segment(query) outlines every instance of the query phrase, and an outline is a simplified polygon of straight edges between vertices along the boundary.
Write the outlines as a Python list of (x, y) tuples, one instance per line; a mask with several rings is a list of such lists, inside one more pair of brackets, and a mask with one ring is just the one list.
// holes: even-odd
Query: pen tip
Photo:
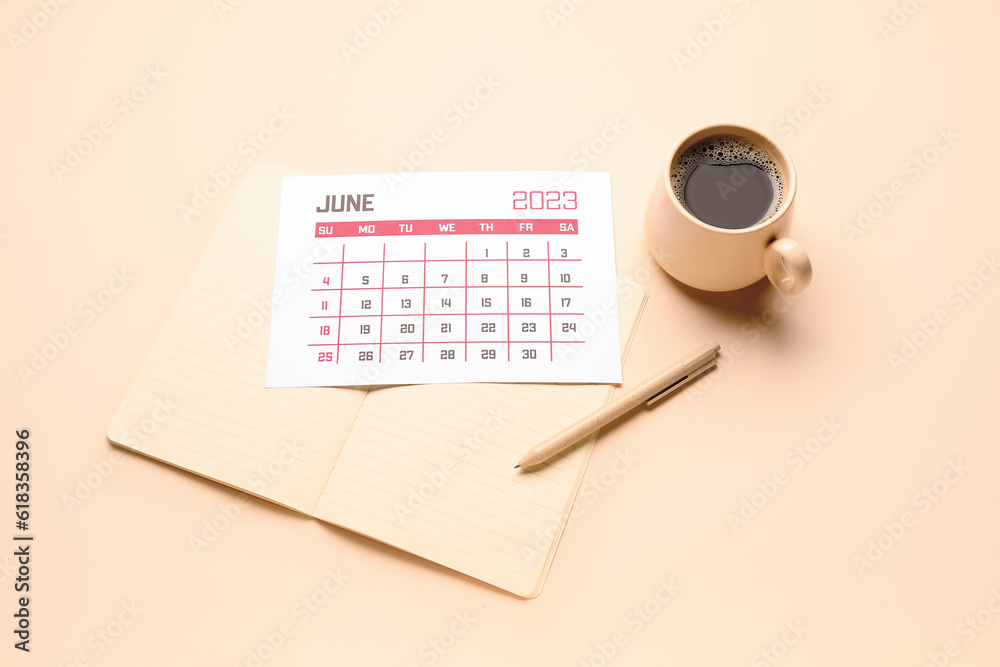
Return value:
[(520, 464), (519, 463), (514, 466), (515, 470), (516, 469), (520, 468)]

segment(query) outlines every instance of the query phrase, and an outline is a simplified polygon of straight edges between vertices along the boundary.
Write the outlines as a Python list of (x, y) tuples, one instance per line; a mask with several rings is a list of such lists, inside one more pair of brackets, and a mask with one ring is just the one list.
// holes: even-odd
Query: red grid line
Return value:
[[(550, 345), (550, 362), (554, 360), (554, 344), (551, 342), (554, 335), (552, 324), (552, 298), (551, 275), (551, 262), (547, 262), (547, 268), (548, 298)], [(550, 257), (550, 242), (546, 242), (546, 255), (547, 261)]]
[[(341, 334), (341, 328), (342, 320), (340, 316), (342, 315), (342, 305), (344, 296), (341, 292), (339, 296), (338, 305), (338, 324), (337, 343), (338, 343), (336, 359), (335, 363), (339, 364), (339, 346)], [(340, 286), (343, 286), (344, 266), (344, 260), (346, 260), (346, 245), (342, 247), (341, 278)]]
[[(429, 258), (425, 260), (415, 259), (409, 259), (385, 260), (385, 263), (420, 263), (421, 261), (430, 262), (461, 262), (466, 261), (460, 258), (449, 258), (437, 259)], [(554, 258), (550, 260), (542, 258), (520, 258), (512, 261), (521, 262), (544, 262), (548, 261), (563, 262), (578, 262), (583, 260), (580, 258)], [(382, 264), (381, 260), (353, 260), (351, 261), (344, 261), (314, 262), (313, 265), (329, 265), (345, 263), (348, 264)], [(504, 258), (474, 258), (467, 261), (474, 262), (501, 262), (508, 261)]]
[[(546, 241), (546, 258), (510, 258), (509, 242), (505, 242), (505, 257), (491, 259), (486, 248), (484, 258), (469, 258), (468, 240), (464, 245), (464, 258), (450, 258), (432, 259), (427, 257), (428, 249), (425, 241), (422, 259), (387, 259), (387, 244), (383, 243), (382, 260), (346, 260), (346, 244), (342, 246), (341, 261), (314, 262), (315, 265), (341, 266), (340, 288), (313, 288), (314, 292), (340, 291), (337, 315), (313, 315), (309, 319), (338, 319), (337, 343), (307, 343), (307, 346), (337, 346), (336, 360), (339, 364), (340, 346), (379, 346), (378, 361), (382, 361), (382, 349), (386, 344), (421, 345), (421, 362), (426, 361), (426, 345), (464, 345), (464, 359), (468, 362), (468, 345), (507, 345), (507, 361), (511, 360), (511, 344), (548, 344), (550, 348), (550, 361), (554, 361), (554, 347), (556, 343), (565, 344), (584, 343), (584, 340), (556, 340), (552, 316), (583, 316), (582, 312), (553, 312), (553, 289), (582, 289), (584, 285), (552, 285), (552, 262), (581, 262), (581, 258), (552, 258), (551, 253), (551, 242)], [(464, 317), (464, 336), (462, 340), (428, 340), (426, 327), (427, 313), (427, 289), (446, 288), (451, 290), (488, 289), (504, 289), (508, 307), (503, 311), (469, 312), (469, 291), (464, 291), (464, 312), (436, 312), (429, 315), (436, 317)], [(508, 338), (501, 340), (468, 340), (469, 317), (505, 317), (508, 336), (512, 316), (549, 317), (549, 336), (547, 340), (516, 340)], [(429, 262), (463, 262), (464, 282), (468, 283), (471, 262), (505, 262), (505, 285), (478, 284), (450, 285), (427, 285), (427, 266)], [(421, 317), (421, 341), (412, 343), (384, 340), (384, 320), (393, 317), (412, 317)], [(342, 340), (343, 322), (344, 318), (376, 318), (380, 321), (378, 342), (346, 342)], [(423, 284), (419, 286), (385, 286), (386, 263), (423, 263)], [(378, 290), (380, 294), (380, 310), (379, 314), (343, 314), (344, 291)], [(514, 312), (510, 310), (511, 289), (547, 289), (548, 312)], [(422, 290), (422, 307), (419, 313), (385, 313), (385, 291), (417, 289)], [(546, 262), (547, 283), (539, 285), (510, 285), (510, 264), (512, 262)], [(381, 282), (380, 286), (344, 287), (345, 269), (348, 264), (381, 264)]]
[[(384, 288), (380, 293), (380, 312), (379, 317), (380, 321), (379, 330), (379, 351), (378, 362), (381, 363), (383, 326), (380, 324), (383, 318), (384, 304)], [(383, 254), (381, 278), (381, 282), (384, 286), (385, 278), (385, 267), (386, 245), (387, 244), (383, 243)]]
[[(506, 291), (506, 301), (509, 312), (510, 300), (510, 282), (509, 261), (506, 263), (506, 282), (507, 286)], [(506, 325), (506, 330), (509, 336), (510, 328), (510, 315), (508, 311)], [(509, 260), (509, 242), (505, 242), (505, 257)], [(510, 360), (510, 345), (508, 341), (507, 353), (508, 363)], [(550, 331), (550, 339), (551, 337), (551, 329)]]
[[(379, 343), (371, 342), (314, 343), (307, 343), (306, 346), (333, 346), (337, 345), (346, 346), (363, 346), (365, 345), (374, 347), (377, 345), (416, 345), (471, 344), (538, 344), (543, 345), (549, 343), (549, 340), (530, 340), (526, 339), (518, 340), (433, 340), (422, 343), (418, 342), (396, 341), (383, 341)], [(584, 340), (556, 340), (551, 343), (570, 344), (585, 344)]]
[[(468, 292), (465, 290), (464, 295), (466, 316), (464, 322), (464, 332), (463, 337), (467, 342), (468, 338)], [(465, 250), (464, 274), (463, 281), (468, 284), (468, 241), (466, 241), (464, 246)], [(466, 342), (464, 349), (464, 361), (468, 362), (468, 343)]]
[[(583, 312), (547, 312), (525, 311), (521, 312), (511, 311), (485, 311), (481, 312), (442, 312), (429, 314), (433, 317), (483, 316), (502, 316), (511, 315), (515, 316), (530, 315), (548, 316), (553, 315), (578, 316), (584, 316)], [(407, 313), (387, 313), (380, 316), (375, 315), (357, 314), (318, 316), (309, 316), (310, 319), (329, 319), (341, 317), (344, 318), (371, 318), (380, 317), (384, 318), (393, 317), (416, 317), (421, 315), (421, 313), (406, 314)]]
[(423, 343), (425, 338), (426, 326), (426, 312), (427, 308), (426, 293), (427, 255), (427, 243), (424, 241), (424, 253), (423, 276), (424, 289), (422, 296), (422, 300), (421, 335), (421, 361), (425, 361), (425, 349)]
[(426, 289), (441, 288), (466, 289), (501, 289), (505, 288), (512, 289), (517, 289), (521, 288), (530, 289), (557, 288), (555, 289), (572, 288), (583, 288), (583, 285), (567, 285), (561, 284), (556, 286), (539, 284), (533, 285), (488, 285), (479, 284), (467, 285), (454, 285), (440, 284), (442, 285), (422, 286), (378, 286), (356, 287), (330, 288), (313, 288), (310, 290), (315, 292), (334, 291), (351, 291), (384, 290)]

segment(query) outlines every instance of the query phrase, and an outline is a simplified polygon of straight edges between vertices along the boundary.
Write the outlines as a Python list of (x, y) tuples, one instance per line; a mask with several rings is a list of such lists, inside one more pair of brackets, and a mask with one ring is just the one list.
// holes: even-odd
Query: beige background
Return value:
[[(5, 629), (2, 663), (60, 665), (469, 665), (890, 665), (994, 665), (1000, 655), (1000, 501), (998, 435), (1000, 284), (993, 264), (1000, 248), (997, 214), (998, 6), (987, 1), (807, 3), (776, 0), (647, 3), (632, 1), (322, 3), (207, 0), (155, 3), (9, 0), (0, 4), (2, 107), (0, 253), (3, 329), (0, 393), (0, 613), (10, 627), (14, 604), (12, 473), (15, 428), (32, 432), (32, 654), (22, 655)], [(540, 598), (525, 601), (359, 537), (110, 447), (103, 432), (236, 187), (232, 182), (187, 223), (180, 213), (226, 164), (273, 160), (322, 173), (394, 172), (439, 127), (447, 139), (423, 159), (422, 170), (604, 169), (613, 175), (618, 271), (645, 283), (650, 301), (624, 372), (628, 383), (706, 340), (723, 343), (725, 367), (669, 401), (604, 432), (587, 470), (588, 483)], [(764, 284), (725, 296), (705, 296), (677, 285), (650, 262), (641, 236), (642, 214), (652, 181), (673, 141), (692, 127), (715, 120), (745, 121), (778, 137), (796, 160), (800, 181), (794, 233), (815, 261), (815, 284), (789, 305)], [(391, 18), (349, 61), (343, 50), (374, 17)], [(68, 173), (54, 164), (89, 136), (102, 140)], [(267, 135), (275, 110), (294, 116), (279, 133)], [(243, 143), (252, 134), (273, 140), (254, 156)], [(457, 125), (448, 109), (463, 102), (475, 108)], [(855, 233), (859, 206), (875, 214)], [(823, 444), (807, 462), (794, 449)]]

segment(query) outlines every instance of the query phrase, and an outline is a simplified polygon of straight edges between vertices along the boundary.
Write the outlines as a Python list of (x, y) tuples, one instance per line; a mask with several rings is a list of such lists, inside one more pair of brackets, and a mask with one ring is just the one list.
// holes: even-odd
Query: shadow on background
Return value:
[(742, 289), (723, 292), (706, 291), (688, 286), (664, 272), (668, 282), (692, 304), (719, 320), (719, 324), (729, 330), (735, 329), (742, 335), (737, 339), (746, 344), (751, 344), (766, 336), (774, 344), (782, 345), (787, 329), (785, 313), (793, 309), (802, 295), (788, 296), (776, 289), (766, 277)]

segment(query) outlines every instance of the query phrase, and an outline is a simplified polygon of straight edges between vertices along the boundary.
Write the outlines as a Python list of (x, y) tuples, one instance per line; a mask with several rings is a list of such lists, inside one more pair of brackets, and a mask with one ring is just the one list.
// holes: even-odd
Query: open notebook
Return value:
[[(106, 433), (113, 443), (375, 539), (524, 597), (538, 595), (578, 489), (596, 436), (529, 474), (512, 468), (526, 450), (603, 404), (611, 395), (610, 385), (501, 384), (417, 385), (376, 388), (264, 388), (268, 330), (281, 180), (288, 170), (262, 163), (249, 171)], [(630, 285), (619, 293), (631, 295), (619, 305), (621, 340), (626, 349), (646, 296), (641, 287)]]

